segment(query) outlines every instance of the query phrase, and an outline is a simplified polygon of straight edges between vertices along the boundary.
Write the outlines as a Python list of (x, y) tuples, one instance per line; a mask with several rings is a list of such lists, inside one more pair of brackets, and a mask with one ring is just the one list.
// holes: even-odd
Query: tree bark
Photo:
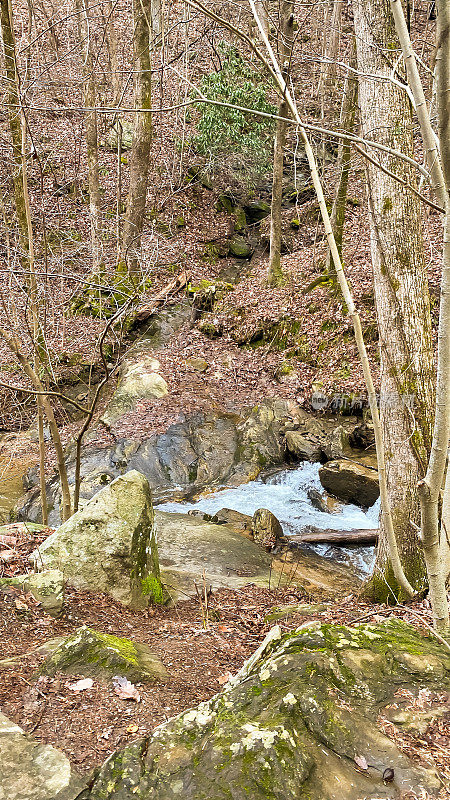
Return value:
[[(351, 164), (351, 145), (349, 141), (342, 140), (339, 145), (338, 158), (338, 179), (336, 195), (331, 212), (331, 222), (337, 247), (341, 258), (343, 242), (348, 186)], [(354, 73), (349, 72), (345, 90), (345, 94), (343, 103), (340, 128), (349, 134), (354, 133), (357, 107), (358, 89), (358, 80)], [(328, 249), (327, 260), (327, 273), (335, 274), (335, 267)], [(355, 58), (351, 58), (350, 66), (355, 67)]]
[(77, 12), (80, 46), (83, 59), (84, 99), (84, 105), (88, 110), (85, 116), (85, 125), (88, 167), (92, 256), (93, 268), (94, 273), (98, 271), (101, 257), (100, 232), (100, 190), (98, 156), (98, 139), (96, 101), (97, 94), (94, 69), (94, 62), (93, 43), (86, 0), (75, 0), (75, 7)]
[[(411, 585), (417, 590), (424, 589), (427, 583), (425, 564), (417, 533), (420, 517), (417, 483), (424, 476), (431, 447), (434, 397), (430, 307), (423, 249), (420, 206), (418, 198), (369, 162), (367, 169), (372, 260), (381, 357), (381, 417), (386, 458), (387, 484), (396, 538), (404, 571)], [(359, 95), (363, 135), (411, 156), (413, 152), (413, 136), (411, 108), (407, 94), (389, 80), (391, 56), (399, 47), (388, 0), (353, 0), (359, 73)], [(375, 600), (390, 601), (403, 595), (393, 574), (385, 526), (382, 519), (375, 570), (366, 592)], [(411, 166), (378, 152), (379, 162), (412, 186), (416, 187), (416, 176)], [(364, 77), (368, 74), (380, 76), (380, 80)]]
[[(281, 264), (282, 218), (282, 203), (284, 156), (284, 151), (287, 129), (287, 123), (277, 119), (274, 149), (272, 197), (270, 231), (270, 251), (267, 283), (272, 286), (282, 285), (284, 279)], [(286, 80), (288, 63), (292, 52), (294, 16), (294, 0), (282, 0), (280, 4), (279, 26), (278, 49)], [(278, 115), (285, 118), (289, 114), (288, 106), (283, 98), (279, 102)]]
[(11, 138), (14, 167), (12, 173), (15, 203), (19, 230), (20, 254), (20, 259), (28, 264), (28, 229), (22, 173), (22, 137), (20, 104), (18, 87), (19, 81), (16, 66), (15, 38), (10, 0), (0, 0), (0, 18), (6, 77), (7, 78), (5, 96)]
[[(146, 201), (150, 155), (152, 140), (152, 123), (151, 114), (137, 111), (136, 115), (130, 162), (130, 182), (125, 223), (123, 232), (122, 257), (127, 263), (130, 274), (136, 274), (138, 269)], [(151, 85), (151, 64), (150, 45), (152, 4), (151, 0), (133, 0), (134, 24), (135, 28), (134, 43), (134, 58), (136, 75), (135, 82), (135, 108), (151, 109), (152, 102)]]

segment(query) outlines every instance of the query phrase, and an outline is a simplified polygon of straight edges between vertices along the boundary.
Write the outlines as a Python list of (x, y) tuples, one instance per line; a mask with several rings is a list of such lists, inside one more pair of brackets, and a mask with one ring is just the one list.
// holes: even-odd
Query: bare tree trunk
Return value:
[(14, 193), (19, 232), (19, 238), (21, 251), (20, 258), (28, 263), (28, 230), (22, 173), (22, 140), (21, 117), (19, 94), (19, 82), (16, 67), (15, 38), (10, 0), (0, 0), (0, 18), (6, 76), (5, 104), (8, 110), (8, 117), (12, 146), (14, 167), (12, 175), (14, 187)]
[(333, 81), (336, 74), (336, 61), (339, 55), (340, 33), (342, 14), (343, 0), (333, 0), (331, 14), (329, 17), (329, 35), (327, 35), (324, 59), (321, 65), (318, 88), (318, 94), (323, 100), (329, 97), (329, 89), (332, 88)]
[[(282, 206), (284, 151), (287, 129), (287, 123), (277, 119), (274, 148), (273, 177), (270, 232), (270, 251), (267, 283), (272, 286), (282, 285), (283, 277), (281, 266), (282, 218), (281, 212)], [(283, 65), (289, 61), (292, 52), (294, 17), (293, 13), (294, 7), (294, 0), (281, 0), (280, 7), (278, 48), (280, 61)], [(280, 99), (278, 113), (279, 117), (286, 117), (289, 112), (288, 107), (284, 99)], [(285, 80), (287, 79), (287, 70), (284, 68)]]
[[(427, 472), (420, 488), (422, 515), (422, 539), (428, 569), (435, 627), (441, 632), (449, 633), (450, 629), (449, 607), (445, 587), (445, 571), (448, 554), (449, 521), (450, 515), (448, 505), (444, 506), (441, 525), (439, 507), (447, 457), (450, 432), (450, 199), (450, 124), (449, 107), (450, 85), (450, 8), (447, 0), (438, 0), (437, 29), (438, 52), (436, 60), (439, 137), (446, 194), (442, 266), (441, 299), (438, 335), (438, 357), (436, 410), (432, 449)], [(449, 468), (443, 498), (446, 505), (449, 500)]]
[[(348, 186), (351, 164), (351, 142), (342, 139), (339, 146), (337, 166), (338, 176), (337, 190), (331, 213), (331, 222), (339, 254), (342, 259), (343, 235), (344, 231)], [(348, 134), (354, 133), (357, 107), (358, 87), (358, 78), (350, 71), (346, 83), (342, 112), (340, 128)], [(331, 256), (330, 250), (328, 248), (326, 272), (332, 275), (335, 271), (334, 265)], [(355, 67), (355, 58), (351, 58), (350, 66)]]
[(106, 0), (106, 24), (105, 31), (111, 71), (112, 76), (113, 96), (113, 104), (115, 107), (119, 103), (122, 92), (117, 50), (117, 34), (114, 22), (114, 9), (112, 0)]
[[(425, 474), (431, 447), (432, 421), (430, 410), (434, 405), (433, 366), (430, 308), (423, 247), (420, 203), (413, 194), (369, 162), (367, 170), (372, 259), (381, 356), (381, 418), (386, 457), (387, 483), (396, 539), (404, 571), (411, 585), (417, 590), (425, 588), (427, 580), (424, 558), (417, 534), (420, 518), (417, 483)], [(413, 152), (413, 135), (411, 109), (407, 94), (389, 80), (391, 71), (390, 58), (399, 45), (388, 3), (384, 0), (353, 0), (359, 73), (359, 101), (364, 135), (411, 156)], [(403, 594), (393, 573), (385, 527), (382, 519), (374, 574), (366, 590), (374, 600), (395, 600)], [(398, 162), (378, 152), (379, 162), (409, 184), (415, 186), (415, 171), (405, 162)], [(363, 77), (367, 74), (380, 76), (379, 80)]]
[(162, 0), (151, 0), (151, 23), (152, 41), (158, 37), (162, 35), (163, 29), (163, 15)]
[(89, 194), (90, 202), (91, 240), (92, 249), (93, 271), (98, 271), (101, 257), (100, 234), (100, 191), (98, 157), (98, 140), (96, 102), (97, 93), (95, 80), (94, 65), (93, 40), (91, 35), (89, 15), (86, 0), (75, 0), (79, 31), (80, 45), (83, 56), (84, 104), (88, 111), (85, 116), (85, 123), (88, 169)]
[[(138, 270), (142, 233), (146, 202), (150, 155), (152, 140), (152, 121), (150, 113), (137, 112), (130, 161), (130, 182), (125, 223), (124, 222), (122, 253), (131, 274), (135, 274)], [(133, 0), (135, 33), (134, 38), (134, 57), (136, 74), (135, 83), (135, 107), (145, 109), (151, 109), (152, 102), (151, 85), (151, 63), (150, 48), (152, 0)]]
[(56, 452), (57, 463), (62, 495), (62, 511), (61, 515), (63, 523), (71, 516), (72, 508), (63, 448), (52, 406), (44, 387), (38, 375), (31, 365), (27, 357), (22, 351), (19, 343), (15, 335), (8, 332), (4, 329), (0, 327), (0, 335), (4, 340), (10, 350), (14, 355), (21, 366), (25, 374), (29, 379), (35, 391), (39, 393), (42, 398), (42, 406), (48, 421), (50, 432)]

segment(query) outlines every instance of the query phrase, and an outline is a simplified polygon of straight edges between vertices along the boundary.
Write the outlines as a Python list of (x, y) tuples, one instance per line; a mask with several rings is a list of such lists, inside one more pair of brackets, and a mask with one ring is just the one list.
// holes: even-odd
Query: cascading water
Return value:
[[(299, 468), (281, 471), (269, 477), (259, 479), (235, 488), (225, 488), (201, 498), (197, 502), (167, 503), (158, 507), (167, 512), (186, 512), (190, 510), (198, 510), (211, 515), (225, 507), (251, 515), (259, 508), (267, 508), (279, 519), (285, 535), (301, 534), (309, 525), (319, 529), (342, 530), (373, 529), (378, 527), (379, 501), (366, 512), (354, 505), (341, 505), (335, 513), (329, 513), (317, 510), (312, 504), (308, 496), (308, 490), (313, 488), (323, 491), (319, 478), (319, 464), (304, 462)], [(362, 572), (367, 572), (372, 568), (374, 557), (374, 548), (365, 546), (343, 547), (321, 544), (310, 546), (318, 553), (326, 557), (353, 564)]]

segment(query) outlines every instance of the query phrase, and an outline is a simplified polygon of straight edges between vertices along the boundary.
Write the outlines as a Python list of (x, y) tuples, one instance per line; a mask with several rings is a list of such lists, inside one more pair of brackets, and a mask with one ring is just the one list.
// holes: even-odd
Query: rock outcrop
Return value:
[(278, 626), (272, 629), (261, 646), (218, 695), (156, 728), (152, 735), (110, 756), (79, 800), (184, 800), (249, 800), (324, 800), (399, 799), (408, 793), (437, 795), (441, 784), (434, 772), (413, 763), (376, 725), (377, 714), (392, 702), (397, 689), (444, 691), (450, 688), (450, 653), (432, 637), (422, 636), (408, 624), (392, 619), (386, 623), (350, 628), (312, 622), (283, 637)]
[(106, 593), (122, 604), (135, 608), (144, 608), (150, 601), (162, 602), (163, 598), (159, 575), (158, 557), (153, 520), (153, 510), (150, 490), (147, 479), (137, 471), (131, 471), (117, 479), (100, 491), (80, 510), (48, 537), (40, 547), (29, 557), (35, 565), (62, 570), (68, 583), (76, 588)]
[(328, 462), (319, 471), (319, 475), (322, 486), (330, 493), (343, 502), (355, 504), (367, 508), (373, 505), (379, 497), (379, 484), (377, 471), (356, 462), (345, 459)]

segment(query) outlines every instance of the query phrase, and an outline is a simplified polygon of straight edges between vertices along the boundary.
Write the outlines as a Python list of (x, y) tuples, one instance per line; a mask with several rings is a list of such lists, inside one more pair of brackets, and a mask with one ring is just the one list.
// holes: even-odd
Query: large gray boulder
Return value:
[(283, 636), (278, 626), (272, 629), (261, 646), (218, 695), (156, 728), (151, 736), (130, 745), (107, 760), (79, 800), (250, 800), (324, 800), (399, 799), (410, 792), (415, 796), (436, 796), (442, 786), (435, 772), (413, 763), (376, 725), (377, 714), (393, 702), (398, 689), (409, 690), (414, 696), (422, 689), (440, 692), (450, 689), (450, 652), (432, 637), (423, 636), (407, 624), (394, 619), (379, 625), (361, 625), (351, 628), (313, 622)]
[(137, 359), (132, 357), (125, 360), (120, 369), (118, 385), (101, 418), (104, 424), (112, 426), (122, 417), (134, 409), (138, 401), (146, 399), (160, 399), (168, 394), (168, 387), (166, 381), (159, 373), (160, 363), (151, 353), (144, 353)]
[(159, 574), (158, 559), (151, 494), (147, 479), (137, 471), (130, 471), (117, 479), (100, 491), (80, 510), (54, 532), (30, 557), (36, 566), (60, 569), (71, 586), (80, 589), (106, 593), (122, 604), (135, 608), (145, 608), (150, 601), (159, 602), (163, 600)]
[(345, 459), (327, 462), (319, 471), (319, 477), (322, 485), (328, 492), (344, 502), (351, 503), (367, 508), (373, 505), (379, 496), (379, 483), (377, 471), (359, 463)]
[[(274, 398), (239, 414), (218, 412), (201, 413), (189, 418), (182, 418), (165, 431), (142, 441), (138, 439), (120, 439), (111, 447), (92, 447), (87, 441), (82, 454), (82, 476), (80, 496), (83, 500), (89, 499), (119, 475), (129, 470), (138, 470), (147, 478), (151, 486), (154, 499), (159, 500), (189, 496), (211, 486), (236, 485), (256, 478), (262, 469), (284, 462), (285, 455), (283, 438), (287, 430), (294, 428), (309, 416), (294, 402)], [(40, 519), (40, 496), (37, 472), (30, 477), (30, 492), (18, 511), (20, 518), (35, 521)], [(53, 527), (60, 523), (60, 489), (56, 474), (48, 486), (49, 521)], [(69, 482), (73, 485), (75, 470), (75, 448), (70, 446), (67, 459)], [(132, 353), (139, 358), (146, 351), (136, 347)]]
[(305, 549), (286, 553), (274, 558), (258, 544), (231, 525), (208, 522), (196, 516), (155, 511), (155, 524), (158, 534), (158, 548), (162, 580), (166, 593), (175, 600), (187, 596), (195, 596), (195, 583), (202, 587), (204, 580), (214, 588), (240, 588), (250, 583), (264, 587), (283, 586), (287, 584), (299, 585), (312, 594), (316, 593), (330, 597), (358, 590), (361, 582), (355, 571)]
[(63, 753), (48, 745), (43, 745), (25, 734), (21, 728), (0, 713), (0, 800), (75, 800), (85, 783), (73, 770), (67, 758)]

